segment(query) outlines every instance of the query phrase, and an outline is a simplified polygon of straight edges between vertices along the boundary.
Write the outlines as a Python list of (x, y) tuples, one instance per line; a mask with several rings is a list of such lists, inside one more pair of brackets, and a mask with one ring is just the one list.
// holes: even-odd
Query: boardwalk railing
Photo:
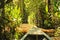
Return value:
[(52, 40), (47, 34), (42, 31), (41, 30), (41, 29), (36, 27), (32, 27), (21, 39), (19, 40), (23, 40), (29, 35), (44, 35), (48, 40)]

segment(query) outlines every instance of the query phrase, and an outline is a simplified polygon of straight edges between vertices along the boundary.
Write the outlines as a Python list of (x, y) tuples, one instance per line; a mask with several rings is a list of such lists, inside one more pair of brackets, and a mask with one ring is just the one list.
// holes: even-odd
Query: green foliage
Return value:
[[(7, 19), (6, 21), (9, 21), (7, 22), (7, 25), (9, 25), (11, 27), (11, 31), (10, 31), (11, 35), (9, 34), (9, 35), (6, 35), (8, 37), (9, 36), (9, 40), (12, 40), (13, 39), (13, 37), (16, 38), (18, 40), (18, 37), (21, 35), (19, 33), (15, 32), (15, 29), (13, 29), (22, 23), (22, 14), (21, 13), (20, 7), (18, 5), (14, 5), (11, 1), (9, 4), (5, 4), (5, 8), (4, 9), (5, 9), (5, 19)], [(8, 34), (6, 33), (6, 34)], [(9, 36), (10, 35), (10, 36)]]
[(38, 1), (34, 0), (26, 0), (24, 1), (25, 5), (25, 9), (29, 12), (33, 11), (36, 12), (38, 11), (38, 9), (40, 6), (42, 2), (41, 0), (36, 0)]
[(0, 16), (1, 18), (2, 10), (2, 9), (0, 9)]
[(59, 26), (56, 30), (55, 34), (53, 35), (56, 36), (60, 36), (60, 28)]
[[(36, 16), (38, 15), (40, 6), (40, 5), (44, 2), (40, 0), (35, 1), (37, 0), (24, 0), (25, 8), (25, 10), (28, 14), (28, 23), (31, 24), (36, 24), (37, 22), (37, 20)], [(41, 18), (38, 19), (39, 21), (40, 19)], [(39, 17), (41, 17), (40, 15)]]
[(17, 31), (14, 35), (14, 38), (18, 40), (19, 39), (25, 34), (21, 33), (17, 33)]
[(34, 11), (33, 13), (32, 11), (28, 17), (28, 23), (31, 24), (36, 24), (35, 21), (36, 23), (36, 19)]
[(48, 12), (48, 5), (47, 4), (45, 9), (47, 14)]
[(16, 6), (18, 5), (13, 5), (11, 2), (10, 4), (6, 4), (5, 7), (5, 18), (6, 18), (12, 22), (14, 22), (14, 24), (18, 24), (22, 22), (21, 21), (22, 17), (21, 19), (22, 14), (20, 12), (20, 7)]

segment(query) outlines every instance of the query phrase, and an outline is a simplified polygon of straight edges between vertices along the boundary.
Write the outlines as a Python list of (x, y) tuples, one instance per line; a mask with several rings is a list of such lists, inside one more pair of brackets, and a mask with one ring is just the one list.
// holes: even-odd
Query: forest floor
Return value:
[(53, 40), (60, 40), (60, 37), (52, 37)]

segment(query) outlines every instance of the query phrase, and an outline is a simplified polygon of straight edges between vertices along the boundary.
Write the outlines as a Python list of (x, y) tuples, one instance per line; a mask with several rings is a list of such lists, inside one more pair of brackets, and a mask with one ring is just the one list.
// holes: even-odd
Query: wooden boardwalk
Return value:
[(47, 37), (48, 40), (52, 40), (51, 37), (50, 38), (47, 34), (40, 30), (40, 28), (32, 27), (34, 28), (30, 29), (31, 30), (27, 32), (20, 40), (24, 40), (28, 35), (36, 35), (36, 36), (40, 35), (44, 35), (46, 39)]

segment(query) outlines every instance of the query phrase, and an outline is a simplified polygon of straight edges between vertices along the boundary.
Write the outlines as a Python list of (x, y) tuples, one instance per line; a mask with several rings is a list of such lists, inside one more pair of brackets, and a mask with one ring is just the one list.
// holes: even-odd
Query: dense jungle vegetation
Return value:
[(0, 40), (4, 40), (4, 39), (8, 40), (17, 39), (17, 40), (23, 36), (25, 34), (21, 32), (20, 33), (16, 32), (15, 29), (17, 27), (21, 24), (25, 24), (23, 23), (27, 24), (31, 24), (35, 25), (40, 28), (49, 29), (54, 29), (55, 30), (54, 35), (55, 36), (60, 36), (60, 0), (0, 0)]

